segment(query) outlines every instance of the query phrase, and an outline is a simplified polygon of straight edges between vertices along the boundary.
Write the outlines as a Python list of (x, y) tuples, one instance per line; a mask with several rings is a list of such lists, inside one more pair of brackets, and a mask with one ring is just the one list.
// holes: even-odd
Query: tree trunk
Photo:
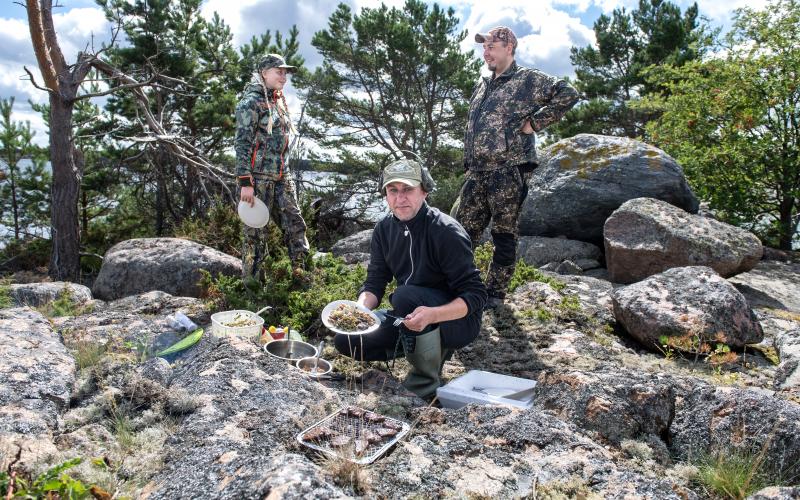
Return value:
[(792, 250), (792, 239), (797, 228), (793, 220), (792, 214), (794, 206), (793, 200), (788, 195), (781, 203), (779, 209), (780, 213), (779, 226), (779, 248), (782, 250)]
[(20, 240), (19, 213), (16, 182), (16, 172), (19, 167), (18, 159), (13, 168), (9, 162), (9, 166), (10, 186), (12, 198), (12, 206), (14, 225), (15, 240)]
[(73, 104), (64, 102), (56, 93), (50, 93), (50, 151), (52, 170), (51, 203), (51, 233), (52, 247), (49, 274), (53, 280), (79, 282), (80, 272), (80, 263), (79, 259), (80, 241), (78, 209), (79, 190), (82, 176), (82, 163), (75, 160), (79, 154), (73, 145), (72, 118)]

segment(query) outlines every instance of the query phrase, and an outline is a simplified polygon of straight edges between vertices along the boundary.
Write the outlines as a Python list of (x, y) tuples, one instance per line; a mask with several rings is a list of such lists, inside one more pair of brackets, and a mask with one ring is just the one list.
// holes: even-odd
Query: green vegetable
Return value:
[(203, 328), (199, 328), (178, 342), (156, 354), (156, 356), (166, 356), (183, 350), (196, 344), (202, 336), (204, 332)]

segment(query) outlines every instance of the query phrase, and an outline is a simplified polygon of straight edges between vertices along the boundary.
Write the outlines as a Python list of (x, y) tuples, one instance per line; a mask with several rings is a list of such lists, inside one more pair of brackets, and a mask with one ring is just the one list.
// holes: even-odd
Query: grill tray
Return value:
[[(297, 441), (303, 445), (315, 450), (342, 458), (351, 462), (364, 465), (372, 463), (386, 452), (410, 431), (410, 424), (353, 406), (349, 406), (341, 409), (300, 432), (297, 436)], [(382, 437), (377, 441), (381, 428), (385, 434), (387, 429), (396, 430), (396, 435)], [(318, 438), (315, 434), (321, 434)]]

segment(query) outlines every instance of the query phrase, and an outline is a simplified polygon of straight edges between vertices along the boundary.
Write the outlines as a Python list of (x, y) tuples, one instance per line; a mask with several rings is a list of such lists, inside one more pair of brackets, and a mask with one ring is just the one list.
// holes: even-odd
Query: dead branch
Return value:
[(25, 66), (23, 66), (23, 68), (28, 75), (29, 76), (29, 80), (34, 87), (40, 90), (42, 90), (48, 92), (56, 92), (56, 90), (47, 88), (45, 87), (40, 87), (35, 80), (34, 76), (29, 69)]

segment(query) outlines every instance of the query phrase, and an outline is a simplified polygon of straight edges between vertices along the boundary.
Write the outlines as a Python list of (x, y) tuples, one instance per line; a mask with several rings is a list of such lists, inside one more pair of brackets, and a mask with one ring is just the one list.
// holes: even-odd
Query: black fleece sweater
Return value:
[(449, 216), (424, 203), (411, 221), (403, 222), (390, 214), (380, 221), (373, 231), (367, 277), (361, 291), (369, 291), (377, 297), (380, 303), (387, 285), (395, 277), (399, 285), (416, 285), (445, 291), (463, 299), (467, 305), (469, 314), (482, 310), (487, 300), (486, 288), (475, 265), (470, 239), (461, 225)]

